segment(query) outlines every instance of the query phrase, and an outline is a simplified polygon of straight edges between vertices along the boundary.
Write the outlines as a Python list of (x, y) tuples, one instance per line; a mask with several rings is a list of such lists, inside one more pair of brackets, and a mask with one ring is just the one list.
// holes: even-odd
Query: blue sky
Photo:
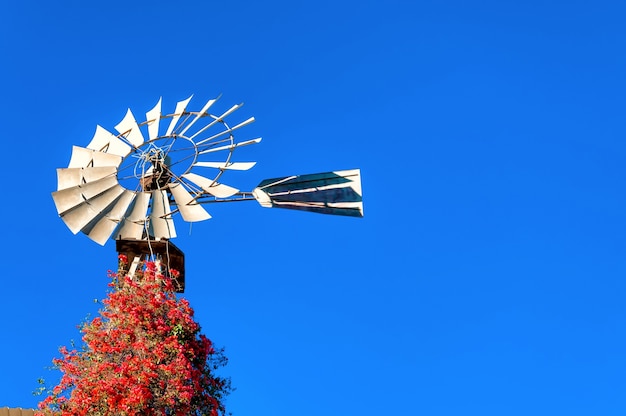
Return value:
[(250, 172), (229, 172), (223, 182), (250, 189), (264, 178), (360, 167), (366, 217), (357, 219), (260, 208), (256, 203), (211, 205), (213, 219), (187, 228), (181, 224), (176, 242), (187, 257), (187, 297), (206, 335), (225, 348), (231, 362), (225, 370), (237, 388), (227, 402), (234, 415), (543, 415), (617, 415), (626, 412), (626, 285), (624, 205), (626, 32), (623, 2), (480, 1), (207, 2), (2, 2), (0, 32), (0, 117), (4, 133), (4, 285), (0, 313), (0, 406), (34, 407), (39, 399), (31, 395), (40, 376), (53, 382), (57, 374), (46, 370), (60, 346), (80, 337), (75, 325), (94, 313), (107, 288), (106, 271), (117, 264), (114, 243), (101, 247), (81, 235), (73, 236), (57, 215), (50, 193), (56, 189), (56, 168), (67, 166), (73, 145), (86, 146), (98, 124), (112, 131), (130, 106), (137, 115), (150, 110), (161, 96), (166, 109), (193, 94), (196, 106), (221, 93), (223, 107), (245, 101), (241, 114), (257, 120), (244, 134), (265, 139), (244, 154), (258, 163)]

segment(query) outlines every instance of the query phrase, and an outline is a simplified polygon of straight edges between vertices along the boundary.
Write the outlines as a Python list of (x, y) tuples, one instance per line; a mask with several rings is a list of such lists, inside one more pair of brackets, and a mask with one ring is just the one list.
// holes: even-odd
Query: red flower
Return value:
[[(102, 302), (104, 307), (99, 316), (81, 327), (84, 345), (80, 350), (60, 348), (61, 357), (52, 361), (62, 372), (61, 381), (39, 405), (38, 415), (148, 415), (185, 415), (194, 414), (225, 415), (224, 397), (230, 392), (230, 381), (215, 374), (215, 369), (224, 365), (227, 361), (221, 350), (215, 350), (210, 340), (200, 333), (200, 326), (193, 318), (193, 310), (185, 299), (177, 299), (169, 278), (158, 273), (152, 264), (148, 263), (141, 277), (131, 278), (112, 274), (114, 290)], [(175, 277), (179, 273), (174, 270), (169, 274)], [(120, 263), (127, 257), (120, 254)]]

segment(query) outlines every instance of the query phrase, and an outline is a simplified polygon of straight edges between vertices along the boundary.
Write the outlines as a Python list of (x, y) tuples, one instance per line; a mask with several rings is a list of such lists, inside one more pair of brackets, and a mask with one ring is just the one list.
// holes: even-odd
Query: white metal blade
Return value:
[(177, 103), (174, 116), (173, 116), (169, 126), (165, 135), (166, 136), (170, 136), (179, 120), (185, 110), (187, 105), (193, 96), (193, 95), (188, 98), (188, 99), (181, 101)]
[(150, 197), (150, 193), (140, 192), (135, 196), (134, 204), (128, 217), (124, 219), (119, 230), (115, 233), (122, 239), (142, 239), (147, 217), (147, 213)]
[(201, 110), (196, 116), (179, 134), (180, 136), (184, 136), (188, 129), (194, 125), (207, 111), (220, 97), (218, 96), (217, 98), (209, 100)]
[(80, 168), (89, 166), (92, 161), (92, 156), (94, 151), (90, 149), (86, 149), (78, 146), (73, 146), (71, 158), (68, 167), (71, 168)]
[(140, 129), (130, 109), (128, 109), (126, 115), (123, 119), (119, 124), (115, 126), (116, 130), (121, 134), (132, 144), (136, 147), (141, 146), (145, 141)]
[(131, 152), (131, 147), (110, 132), (98, 125), (95, 134), (87, 148), (99, 151), (124, 157)]
[(231, 170), (248, 170), (254, 166), (257, 162), (237, 162), (233, 163), (217, 162), (197, 162), (192, 166), (203, 167), (207, 167), (219, 169), (224, 170), (226, 169)]
[(243, 103), (234, 105), (228, 110), (220, 116), (219, 116), (217, 121), (223, 121), (223, 119), (231, 114), (238, 109), (243, 106)]
[(130, 153), (131, 147), (114, 135), (102, 127), (98, 125), (96, 127), (96, 131), (91, 141), (87, 147), (89, 149), (99, 151), (124, 157)]
[(158, 136), (159, 128), (161, 113), (161, 108), (162, 98), (160, 98), (155, 107), (146, 113), (146, 118), (148, 125), (149, 139), (152, 140), (156, 139)]
[(85, 168), (57, 168), (57, 191), (77, 186), (81, 184), (83, 179), (82, 170)]
[(115, 166), (119, 166), (122, 160), (122, 156), (102, 152), (77, 146), (73, 146), (71, 159), (68, 167), (71, 168), (92, 167)]
[(60, 215), (84, 202), (89, 200), (115, 186), (119, 184), (116, 177), (106, 177), (102, 179), (88, 183), (54, 192), (52, 194), (57, 210)]
[(219, 198), (226, 198), (235, 194), (240, 191), (236, 188), (228, 186), (229, 185), (220, 184), (212, 180), (202, 176), (191, 173), (182, 175), (182, 177), (194, 183), (202, 188), (206, 192)]
[(71, 231), (75, 234), (86, 226), (92, 221), (100, 216), (104, 216), (107, 210), (113, 203), (123, 192), (124, 188), (117, 184), (116, 186), (89, 200), (84, 202), (75, 208), (62, 215), (61, 217)]
[(157, 239), (165, 238), (170, 239), (176, 237), (175, 229), (171, 213), (167, 192), (164, 190), (156, 190), (152, 192), (152, 211), (150, 215), (150, 228), (153, 236)]
[(92, 167), (100, 167), (113, 166), (118, 167), (121, 163), (122, 157), (116, 155), (100, 152), (94, 152), (92, 155)]
[(230, 133), (255, 121), (255, 117), (250, 117), (249, 119), (233, 127), (227, 129), (217, 134), (208, 138), (202, 140), (197, 143), (197, 145), (202, 145), (202, 144), (210, 141), (222, 136)]
[(233, 106), (228, 110), (206, 126), (201, 129), (192, 136), (191, 135), (190, 139), (193, 139), (203, 132), (205, 131), (217, 123), (221, 121), (226, 117), (231, 114), (242, 106), (244, 104), (237, 104)]
[(257, 138), (255, 139), (237, 143), (230, 145), (228, 145), (212, 148), (202, 151), (199, 152), (199, 154), (203, 154), (215, 152), (225, 150), (231, 150), (238, 147), (241, 147), (261, 142), (262, 138)]
[(105, 217), (100, 220), (92, 229), (89, 233), (86, 234), (91, 240), (103, 246), (112, 234), (119, 223), (112, 221)]
[(194, 200), (192, 195), (179, 183), (172, 183), (169, 187), (170, 191), (174, 198), (174, 199), (184, 221), (189, 222), (196, 222), (206, 220), (211, 218), (210, 214), (200, 205)]
[(96, 223), (93, 226), (90, 230), (83, 230), (89, 238), (103, 246), (120, 223), (121, 220), (136, 196), (136, 193), (124, 189), (122, 194), (105, 216)]
[(110, 176), (114, 176), (118, 170), (113, 166), (106, 166), (108, 167), (84, 168), (61, 168), (57, 169), (58, 186), (57, 190), (65, 189), (77, 186), (82, 184), (91, 182)]

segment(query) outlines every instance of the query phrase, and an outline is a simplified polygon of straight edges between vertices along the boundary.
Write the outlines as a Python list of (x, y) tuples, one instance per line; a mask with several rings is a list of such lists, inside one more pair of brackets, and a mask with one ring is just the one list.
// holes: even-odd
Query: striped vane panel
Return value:
[(262, 206), (300, 210), (335, 215), (362, 217), (363, 213), (362, 193), (359, 169), (284, 177), (264, 180), (253, 190), (253, 195)]

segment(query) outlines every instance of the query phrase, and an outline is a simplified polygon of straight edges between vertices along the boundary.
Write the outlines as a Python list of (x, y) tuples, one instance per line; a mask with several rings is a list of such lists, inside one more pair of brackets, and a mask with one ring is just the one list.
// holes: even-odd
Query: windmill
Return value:
[(102, 246), (110, 239), (116, 240), (117, 252), (127, 255), (130, 262), (128, 273), (132, 275), (141, 260), (147, 256), (161, 258), (165, 271), (174, 268), (180, 272), (177, 291), (184, 291), (184, 254), (171, 241), (176, 235), (174, 217), (179, 213), (183, 221), (192, 223), (212, 218), (204, 204), (256, 200), (261, 206), (299, 210), (335, 215), (363, 217), (362, 195), (359, 169), (289, 176), (262, 180), (252, 191), (243, 191), (222, 182), (222, 176), (231, 171), (248, 171), (257, 162), (235, 161), (234, 154), (238, 148), (261, 143), (261, 137), (235, 141), (235, 132), (255, 121), (253, 116), (232, 126), (225, 120), (244, 104), (236, 104), (224, 112), (211, 112), (219, 97), (208, 100), (199, 111), (187, 110), (191, 97), (177, 103), (173, 113), (162, 112), (162, 99), (147, 113), (145, 121), (138, 122), (130, 109), (115, 127), (117, 135), (98, 125), (91, 141), (86, 147), (73, 146), (69, 167), (57, 169), (58, 187), (52, 196), (60, 217), (74, 234), (81, 232)]

